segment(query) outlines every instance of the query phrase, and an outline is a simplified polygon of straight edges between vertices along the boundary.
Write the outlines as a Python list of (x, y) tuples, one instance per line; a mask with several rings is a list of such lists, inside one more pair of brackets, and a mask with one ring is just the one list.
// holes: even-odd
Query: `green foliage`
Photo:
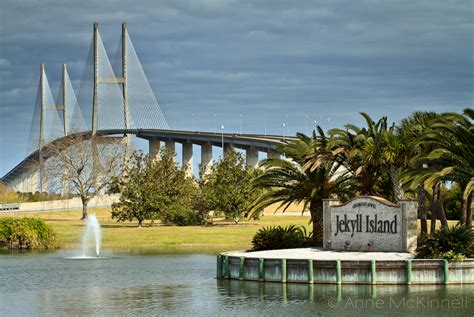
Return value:
[(30, 249), (45, 248), (47, 249), (57, 247), (56, 234), (51, 226), (43, 221), (43, 220), (31, 218), (0, 218), (0, 247), (6, 247), (12, 249)]
[(462, 191), (460, 187), (457, 183), (453, 183), (451, 187), (447, 189), (444, 185), (441, 189), (443, 195), (443, 199), (445, 202), (445, 206), (446, 216), (448, 220), (461, 220), (461, 213), (462, 205), (461, 207), (462, 197)]
[(164, 224), (191, 225), (200, 223), (201, 216), (192, 209), (198, 190), (191, 178), (187, 178), (184, 171), (178, 168), (174, 159), (174, 153), (163, 150), (159, 160), (155, 160), (140, 153), (135, 153), (127, 164), (122, 177), (115, 180), (113, 187), (121, 193), (120, 200), (112, 205), (112, 218), (118, 221), (132, 221), (136, 218), (140, 227), (144, 220), (161, 220)]
[(298, 134), (296, 139), (287, 141), (280, 149), (288, 159), (270, 158), (263, 161), (259, 164), (263, 169), (263, 173), (254, 179), (252, 183), (255, 189), (265, 190), (252, 205), (249, 213), (250, 215), (276, 203), (284, 211), (293, 203), (303, 203), (303, 211), (309, 207), (313, 225), (314, 240), (316, 244), (322, 245), (323, 229), (322, 209), (323, 200), (336, 195), (340, 198), (346, 197), (349, 181), (348, 174), (340, 169), (341, 164), (335, 160), (328, 146), (328, 139), (318, 125), (319, 136), (314, 132), (312, 138), (303, 134)]
[(465, 255), (461, 253), (457, 253), (451, 250), (451, 251), (440, 253), (438, 257), (444, 259), (454, 261), (461, 261), (466, 259), (467, 258)]
[(41, 192), (37, 192), (33, 193), (29, 192), (16, 192), (12, 190), (8, 189), (6, 185), (0, 182), (0, 204), (14, 203), (31, 202), (35, 202), (57, 200), (66, 199), (74, 197), (74, 195), (65, 195), (53, 193)]
[[(203, 215), (213, 210), (217, 214), (223, 214), (226, 218), (231, 219), (237, 223), (245, 214), (253, 201), (257, 198), (261, 191), (253, 188), (251, 182), (253, 177), (257, 175), (259, 171), (255, 169), (246, 167), (243, 157), (238, 153), (231, 151), (224, 158), (212, 166), (210, 173), (201, 172), (199, 183), (200, 195), (196, 201), (196, 207)], [(257, 219), (260, 214), (254, 214)]]
[(371, 118), (367, 113), (360, 113), (365, 120), (366, 126), (361, 128), (351, 124), (345, 125), (343, 129), (331, 129), (329, 132), (330, 136), (329, 147), (334, 155), (335, 161), (341, 162), (347, 170), (353, 180), (353, 195), (376, 195), (384, 197), (389, 200), (394, 200), (401, 195), (400, 185), (398, 179), (399, 168), (405, 164), (405, 148), (399, 137), (394, 122), (390, 126), (387, 121), (387, 117), (383, 117), (376, 121)]
[(6, 185), (1, 182), (0, 183), (0, 204), (17, 203), (18, 203), (22, 201), (20, 196), (12, 190), (8, 189)]
[(474, 231), (463, 225), (458, 224), (452, 227), (444, 226), (435, 232), (433, 236), (421, 241), (417, 251), (418, 251), (418, 257), (425, 258), (443, 258), (452, 259), (466, 257), (472, 257), (474, 254)]
[(192, 225), (198, 225), (202, 224), (204, 220), (202, 214), (191, 210), (189, 206), (185, 206), (182, 204), (171, 204), (167, 209), (166, 213), (164, 213), (160, 219), (164, 224), (171, 225), (183, 226)]
[(65, 195), (53, 193), (41, 192), (30, 193), (32, 192), (25, 193), (19, 192), (17, 194), (20, 200), (20, 202), (32, 202), (49, 201), (56, 200), (69, 199), (75, 197), (75, 195), (69, 194)]
[(307, 234), (305, 227), (301, 226), (290, 225), (286, 227), (277, 226), (265, 227), (258, 230), (252, 240), (252, 251), (270, 250), (278, 249), (299, 248), (309, 246), (312, 234)]
[[(471, 202), (474, 197), (474, 128), (472, 120), (472, 109), (466, 109), (464, 115), (453, 113), (431, 114), (429, 120), (426, 121), (425, 129), (415, 138), (416, 143), (420, 149), (411, 160), (409, 165), (404, 172), (403, 178), (405, 183), (413, 188), (422, 183), (429, 187), (442, 183), (453, 182), (459, 185), (461, 190), (463, 203), (468, 206), (465, 220), (468, 227), (472, 227), (472, 214), (473, 210)], [(442, 204), (442, 199), (438, 199), (438, 205)]]

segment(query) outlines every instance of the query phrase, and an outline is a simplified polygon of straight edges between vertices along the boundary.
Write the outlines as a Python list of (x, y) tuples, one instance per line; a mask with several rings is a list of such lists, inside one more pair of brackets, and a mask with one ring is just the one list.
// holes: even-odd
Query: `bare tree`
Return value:
[(104, 192), (111, 183), (113, 177), (118, 175), (121, 171), (121, 166), (123, 159), (125, 146), (122, 141), (122, 138), (102, 137), (88, 137), (84, 135), (70, 135), (70, 136), (48, 144), (44, 151), (46, 155), (46, 159), (43, 168), (43, 174), (47, 178), (48, 188), (54, 188), (63, 193), (70, 193), (78, 195), (81, 199), (82, 205), (82, 219), (87, 218), (87, 209), (89, 201), (95, 196)]

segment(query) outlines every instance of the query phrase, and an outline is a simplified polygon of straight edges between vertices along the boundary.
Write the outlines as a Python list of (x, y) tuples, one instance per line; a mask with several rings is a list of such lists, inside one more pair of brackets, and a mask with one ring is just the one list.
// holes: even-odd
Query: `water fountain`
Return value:
[(95, 245), (95, 257), (99, 257), (100, 253), (101, 235), (101, 230), (100, 225), (94, 213), (86, 218), (86, 225), (83, 236), (82, 245), (82, 258), (88, 258), (88, 250), (90, 247), (92, 241)]

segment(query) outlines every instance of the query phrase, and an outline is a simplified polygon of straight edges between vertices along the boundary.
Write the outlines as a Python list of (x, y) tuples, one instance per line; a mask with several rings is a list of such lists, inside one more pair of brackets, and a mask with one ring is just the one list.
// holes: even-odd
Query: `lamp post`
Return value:
[(283, 125), (283, 139), (284, 141), (285, 137), (286, 124), (284, 121), (282, 127)]
[(224, 138), (223, 134), (224, 132), (224, 125), (221, 125), (221, 137), (222, 149), (223, 153), (222, 156), (224, 159)]

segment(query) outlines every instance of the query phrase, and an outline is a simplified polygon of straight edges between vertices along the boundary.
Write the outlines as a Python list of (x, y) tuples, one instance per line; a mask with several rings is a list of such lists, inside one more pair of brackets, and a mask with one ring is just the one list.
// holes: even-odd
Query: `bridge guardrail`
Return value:
[(0, 211), (6, 211), (15, 210), (19, 210), (20, 208), (20, 204), (18, 203), (12, 203), (10, 204), (0, 204)]

